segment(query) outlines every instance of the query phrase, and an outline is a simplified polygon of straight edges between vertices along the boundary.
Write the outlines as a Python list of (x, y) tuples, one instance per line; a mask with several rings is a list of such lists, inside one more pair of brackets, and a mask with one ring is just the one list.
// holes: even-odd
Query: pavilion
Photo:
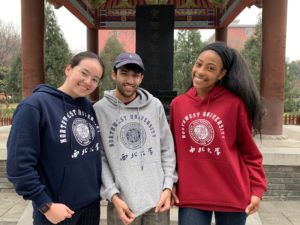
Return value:
[[(137, 10), (143, 6), (148, 7), (172, 6), (172, 30), (177, 29), (215, 29), (216, 35), (216, 40), (227, 42), (227, 28), (232, 21), (247, 7), (255, 6), (262, 8), (262, 34), (261, 83), (260, 90), (263, 103), (266, 109), (266, 115), (264, 119), (262, 133), (265, 135), (282, 135), (283, 129), (284, 93), (285, 65), (285, 53), (287, 10), (287, 0), (47, 0), (56, 8), (65, 7), (87, 27), (87, 49), (98, 54), (98, 29), (136, 29), (136, 28), (144, 16)], [(44, 1), (28, 0), (21, 0), (22, 53), (22, 78), (23, 82), (22, 93), (23, 98), (29, 96), (36, 85), (44, 82), (44, 24)], [(98, 90), (90, 96), (92, 101), (99, 100)], [(153, 25), (154, 22), (150, 20), (148, 23)], [(137, 29), (137, 35), (142, 31)], [(165, 13), (162, 9), (161, 14)]]

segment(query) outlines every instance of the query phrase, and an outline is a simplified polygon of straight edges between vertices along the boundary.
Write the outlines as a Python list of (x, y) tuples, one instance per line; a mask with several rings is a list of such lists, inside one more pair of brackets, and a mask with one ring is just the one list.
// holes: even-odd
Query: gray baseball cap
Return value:
[(114, 63), (114, 67), (118, 69), (119, 68), (127, 64), (134, 64), (139, 66), (142, 70), (143, 71), (145, 71), (145, 68), (143, 62), (141, 58), (138, 54), (134, 53), (120, 53), (116, 58)]

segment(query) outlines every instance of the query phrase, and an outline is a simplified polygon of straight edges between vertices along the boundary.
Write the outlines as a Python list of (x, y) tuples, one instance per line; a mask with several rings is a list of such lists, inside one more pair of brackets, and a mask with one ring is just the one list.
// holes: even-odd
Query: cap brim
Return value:
[(144, 66), (137, 62), (138, 61), (134, 61), (130, 60), (132, 61), (127, 60), (125, 61), (123, 61), (119, 63), (115, 64), (115, 66), (117, 69), (125, 65), (130, 64), (134, 64), (138, 66), (143, 70), (141, 71), (145, 71), (145, 70)]

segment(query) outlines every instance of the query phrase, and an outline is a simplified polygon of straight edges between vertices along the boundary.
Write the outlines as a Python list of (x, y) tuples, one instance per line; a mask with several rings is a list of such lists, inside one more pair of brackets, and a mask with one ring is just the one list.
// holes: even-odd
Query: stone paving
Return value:
[(14, 193), (0, 193), (0, 225), (13, 225), (17, 224), (21, 216), (24, 212), (27, 206), (28, 202), (24, 201), (23, 198)]
[[(284, 126), (284, 135), (280, 136), (275, 136), (263, 141), (261, 144), (257, 138), (256, 140), (264, 155), (264, 160), (267, 164), (276, 163), (280, 166), (282, 163), (300, 166), (300, 126)], [(247, 221), (247, 225), (300, 225), (300, 201), (262, 201), (259, 212), (249, 217)], [(31, 216), (32, 210), (31, 203), (24, 200), (14, 192), (4, 192), (0, 192), (0, 225), (28, 225), (32, 224)], [(9, 127), (0, 127), (0, 160), (6, 160), (6, 144), (7, 132), (9, 131)], [(177, 208), (173, 208), (171, 211), (171, 225), (177, 225)], [(100, 225), (106, 225), (106, 221), (105, 204), (102, 204), (101, 209), (101, 220)]]

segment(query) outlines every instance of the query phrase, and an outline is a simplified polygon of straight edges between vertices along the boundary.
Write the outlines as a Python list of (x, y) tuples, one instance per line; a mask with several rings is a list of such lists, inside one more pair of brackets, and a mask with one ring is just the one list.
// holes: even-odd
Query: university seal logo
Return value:
[(130, 149), (135, 150), (140, 147), (143, 146), (146, 140), (146, 134), (145, 130), (140, 124), (136, 122), (132, 122), (127, 124), (121, 128), (121, 136), (120, 138), (123, 145)]
[(212, 142), (214, 138), (214, 131), (212, 126), (210, 122), (204, 119), (197, 119), (190, 124), (188, 130), (189, 128), (189, 133), (193, 141), (200, 145), (205, 146), (209, 145)]
[(72, 126), (72, 130), (77, 141), (80, 145), (85, 146), (89, 145), (94, 138), (95, 136), (95, 130), (91, 124), (86, 120), (81, 118), (76, 118), (73, 122)]

